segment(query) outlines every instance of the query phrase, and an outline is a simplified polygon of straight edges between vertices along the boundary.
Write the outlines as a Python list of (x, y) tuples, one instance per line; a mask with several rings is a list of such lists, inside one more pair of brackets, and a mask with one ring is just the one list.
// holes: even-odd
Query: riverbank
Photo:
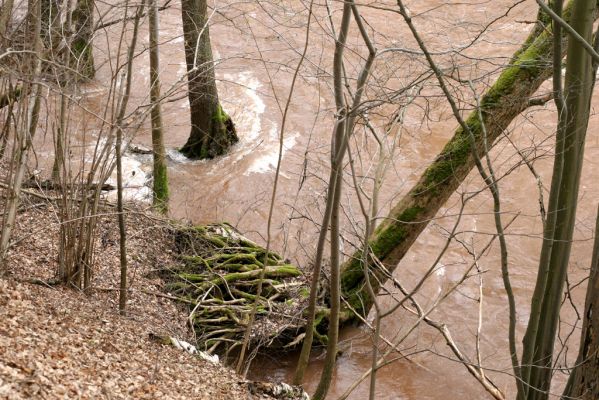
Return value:
[(170, 222), (146, 209), (134, 208), (127, 212), (129, 276), (129, 294), (126, 317), (118, 314), (119, 240), (115, 210), (109, 206), (102, 210), (97, 226), (92, 290), (84, 292), (59, 285), (49, 285), (57, 267), (58, 241), (58, 222), (56, 205), (42, 196), (53, 197), (51, 192), (34, 191), (23, 196), (4, 275), (0, 280), (0, 317), (4, 321), (0, 330), (0, 398), (17, 399), (45, 398), (124, 399), (236, 399), (273, 398), (267, 393), (270, 387), (247, 381), (228, 368), (151, 339), (153, 335), (168, 336), (194, 343), (194, 333), (187, 327), (188, 311), (163, 291), (164, 283), (159, 272), (174, 265), (177, 261), (173, 249), (173, 233)]

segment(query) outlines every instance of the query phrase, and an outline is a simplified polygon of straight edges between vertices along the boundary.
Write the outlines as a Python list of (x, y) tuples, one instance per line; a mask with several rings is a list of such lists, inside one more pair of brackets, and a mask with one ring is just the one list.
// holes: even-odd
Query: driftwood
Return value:
[(133, 154), (148, 155), (153, 154), (153, 150), (144, 146), (140, 145), (130, 144), (128, 147), (128, 151)]
[[(27, 181), (23, 183), (22, 187), (25, 188), (38, 189), (43, 190), (60, 191), (64, 189), (72, 190), (73, 189), (93, 191), (97, 190), (98, 184), (85, 185), (83, 184), (65, 185), (61, 185), (51, 180), (46, 180), (40, 181), (34, 178), (32, 178)], [(104, 183), (100, 189), (103, 191), (111, 191), (117, 189), (112, 185)]]

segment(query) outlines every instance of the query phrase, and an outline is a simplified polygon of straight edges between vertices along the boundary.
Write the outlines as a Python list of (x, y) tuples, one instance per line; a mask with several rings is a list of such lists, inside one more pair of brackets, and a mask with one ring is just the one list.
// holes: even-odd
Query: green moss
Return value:
[(184, 262), (186, 266), (191, 268), (196, 270), (199, 266), (200, 268), (209, 270), (211, 269), (209, 264), (205, 259), (200, 256), (190, 256), (184, 255), (180, 257)]
[(239, 254), (221, 253), (216, 254), (216, 255), (206, 258), (206, 261), (212, 264), (217, 264), (226, 262), (232, 258), (237, 256)]
[[(551, 35), (545, 32), (538, 35), (530, 45), (516, 56), (512, 65), (504, 70), (494, 84), (481, 99), (483, 117), (505, 112), (513, 107), (512, 103), (527, 82), (538, 79), (544, 79), (542, 75), (546, 69), (547, 58), (551, 53)], [(412, 194), (414, 202), (418, 202), (421, 195), (423, 205), (434, 195), (448, 190), (448, 184), (456, 185), (455, 175), (463, 176), (464, 170), (470, 170), (472, 159), (472, 133), (477, 144), (482, 146), (482, 125), (477, 111), (473, 111), (465, 121), (468, 129), (458, 129), (453, 137), (445, 146), (440, 154), (425, 172), (420, 184)], [(425, 209), (417, 205), (402, 210), (400, 214), (391, 216), (396, 220), (388, 220), (379, 227), (370, 241), (370, 246), (377, 257), (383, 260), (407, 238), (410, 233), (409, 226), (405, 223), (416, 222)], [(373, 302), (365, 288), (366, 278), (363, 273), (362, 254), (359, 250), (346, 265), (342, 273), (341, 280), (343, 295), (349, 303), (358, 313), (365, 315)]]
[(248, 254), (235, 254), (223, 263), (225, 264), (236, 263), (238, 263), (255, 264), (261, 266), (263, 266), (261, 262), (257, 260), (255, 253), (252, 253)]
[[(382, 260), (407, 237), (408, 231), (405, 224), (417, 222), (419, 215), (425, 211), (424, 207), (416, 206), (406, 208), (394, 221), (390, 220), (380, 226), (375, 233), (369, 244), (376, 257)], [(362, 259), (362, 252), (358, 251), (354, 255), (351, 261), (347, 263), (341, 274), (341, 284), (342, 294), (351, 307), (355, 309), (360, 315), (364, 316), (372, 303), (372, 299), (367, 290)], [(375, 288), (379, 285), (372, 281)]]
[(407, 234), (407, 231), (402, 223), (395, 221), (385, 225), (380, 229), (379, 229), (374, 239), (370, 241), (370, 246), (374, 254), (380, 259), (384, 258), (397, 244), (404, 240)]
[(89, 80), (93, 79), (95, 75), (95, 70), (93, 54), (93, 48), (91, 44), (82, 39), (77, 39), (73, 41), (71, 46), (71, 50), (73, 54), (74, 66), (77, 71), (78, 71), (82, 78)]
[(206, 276), (202, 274), (184, 273), (178, 273), (179, 277), (184, 281), (191, 282), (205, 282), (206, 280)]
[[(508, 107), (512, 105), (505, 103), (513, 101), (512, 94), (526, 81), (538, 76), (545, 66), (547, 61), (543, 59), (550, 51), (551, 40), (549, 34), (545, 33), (537, 37), (535, 41), (517, 56), (512, 65), (504, 70), (496, 81), (487, 91), (481, 100), (481, 109), (484, 117), (497, 112), (503, 112), (504, 107)], [(468, 133), (460, 128), (444, 148), (441, 153), (429, 168), (424, 172), (424, 186), (421, 191), (439, 191), (441, 185), (451, 179), (457, 169), (467, 165), (472, 152), (471, 141)], [(473, 111), (465, 121), (476, 140), (482, 136), (482, 128), (480, 119), (477, 111)]]
[(227, 247), (227, 243), (223, 240), (218, 237), (211, 235), (206, 235), (204, 238), (211, 243), (216, 246), (220, 248), (222, 248)]
[[(364, 275), (363, 263), (361, 258), (354, 258), (341, 273), (341, 287), (342, 295), (345, 300), (359, 315), (365, 317), (372, 304), (373, 300), (368, 292), (366, 285), (366, 278)], [(371, 245), (374, 252), (380, 251), (392, 249), (395, 245), (405, 237), (405, 229), (398, 223), (394, 223), (385, 230), (383, 236), (376, 239), (376, 246)], [(373, 279), (374, 288), (378, 287)]]
[(268, 266), (267, 271), (273, 271), (272, 275), (270, 276), (279, 277), (296, 277), (301, 275), (301, 273), (297, 267), (293, 265), (289, 264), (285, 264), (285, 265), (273, 267), (269, 267)]
[(342, 293), (346, 295), (345, 293), (348, 292), (357, 286), (360, 282), (364, 280), (363, 269), (361, 259), (357, 258), (357, 254), (356, 257), (351, 260), (343, 270), (340, 277)]
[(426, 210), (422, 207), (418, 206), (412, 206), (403, 211), (397, 219), (401, 222), (406, 223), (410, 223), (415, 222), (419, 214)]
[[(453, 137), (446, 145), (439, 156), (427, 169), (424, 174), (424, 190), (430, 190), (437, 191), (440, 185), (445, 182), (453, 176), (458, 168), (466, 164), (468, 158), (471, 154), (471, 149), (470, 140), (465, 132), (460, 128)], [(466, 121), (470, 129), (474, 132), (480, 132), (480, 121), (471, 117)]]
[(329, 313), (327, 311), (329, 310), (320, 310), (315, 316), (313, 334), (316, 341), (324, 345), (328, 344), (328, 336), (320, 332), (321, 329), (325, 333), (327, 324), (325, 322), (325, 317), (328, 317)]
[(208, 149), (206, 147), (202, 147), (199, 153), (199, 157), (200, 159), (204, 159), (208, 158)]
[(250, 271), (258, 268), (257, 266), (250, 264), (230, 263), (232, 264), (223, 264), (219, 266), (216, 266), (213, 268), (218, 269), (223, 269), (228, 271), (232, 271), (243, 272)]
[(408, 232), (405, 225), (408, 223), (416, 222), (418, 215), (425, 210), (423, 207), (417, 206), (412, 206), (404, 210), (396, 219), (380, 226), (375, 233), (374, 237), (370, 242), (370, 246), (373, 252), (379, 259), (383, 259), (396, 247), (404, 240)]
[[(364, 282), (363, 286), (356, 287), (344, 294), (344, 299), (350, 307), (343, 307), (346, 308), (352, 308), (345, 313), (344, 311), (346, 321), (358, 320), (358, 315), (366, 319), (369, 309), (372, 307), (373, 301), (372, 297), (370, 296)], [(351, 310), (355, 310), (355, 314)]]
[(223, 109), (220, 104), (204, 104), (199, 108), (194, 106), (191, 114), (198, 113), (204, 114), (210, 118), (203, 118), (204, 121), (193, 126), (189, 137), (186, 143), (180, 150), (182, 154), (191, 159), (210, 159), (225, 154), (230, 147), (239, 140), (235, 130), (235, 126), (230, 117)]
[(199, 226), (194, 226), (193, 229), (196, 233), (202, 235), (202, 236), (206, 234), (207, 231), (205, 226), (197, 225)]
[(222, 124), (223, 124), (230, 118), (228, 114), (225, 112), (220, 104), (218, 104), (217, 109), (213, 115), (212, 118), (213, 120)]
[(166, 165), (162, 164), (158, 165), (155, 162), (154, 165), (153, 192), (153, 205), (155, 209), (164, 214), (168, 212), (169, 191), (168, 186), (167, 170)]

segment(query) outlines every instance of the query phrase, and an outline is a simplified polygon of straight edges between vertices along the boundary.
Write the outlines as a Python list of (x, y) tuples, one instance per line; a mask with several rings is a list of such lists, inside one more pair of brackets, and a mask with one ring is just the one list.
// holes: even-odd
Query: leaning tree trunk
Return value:
[[(385, 220), (377, 229), (369, 240), (373, 258), (379, 259), (391, 274), (408, 250), (438, 211), (463, 181), (475, 165), (472, 155), (471, 143), (467, 133), (459, 127), (452, 138), (412, 188), (390, 212)], [(548, 28), (544, 30), (535, 29), (520, 49), (516, 51), (510, 64), (504, 70), (482, 98), (480, 104), (489, 144), (494, 142), (518, 115), (529, 106), (529, 99), (552, 73), (552, 31)], [(366, 287), (361, 251), (357, 251), (343, 266), (341, 280), (343, 296), (359, 315), (366, 316), (373, 303)], [(476, 109), (467, 118), (466, 123), (476, 139), (477, 152), (482, 158), (486, 153), (480, 118)], [(375, 266), (369, 265), (373, 273), (370, 278), (375, 294), (387, 279), (386, 274)], [(571, 7), (569, 3), (564, 12), (564, 19), (569, 20)]]
[(231, 119), (223, 110), (219, 102), (215, 78), (214, 65), (209, 32), (207, 9), (207, 0), (182, 0), (182, 17), (188, 78), (188, 94), (190, 106), (191, 122), (191, 132), (186, 144), (182, 147), (181, 152), (191, 158), (212, 158), (225, 153), (231, 145), (238, 141), (234, 125)]

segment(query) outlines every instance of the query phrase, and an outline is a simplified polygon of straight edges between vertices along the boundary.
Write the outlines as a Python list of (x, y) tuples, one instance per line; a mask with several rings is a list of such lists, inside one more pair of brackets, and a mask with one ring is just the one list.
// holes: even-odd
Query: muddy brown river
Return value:
[[(221, 101), (236, 123), (240, 141), (228, 155), (211, 161), (187, 161), (175, 151), (186, 141), (189, 130), (188, 105), (180, 78), (185, 71), (179, 4), (176, 0), (161, 15), (160, 43), (163, 93), (172, 88), (172, 101), (164, 103), (165, 139), (169, 149), (170, 215), (199, 223), (228, 220), (253, 239), (264, 242), (268, 209), (278, 153), (281, 118), (293, 72), (303, 47), (308, 1), (243, 2), (219, 0), (212, 18), (211, 32)], [(317, 230), (323, 211), (331, 132), (334, 115), (330, 74), (334, 44), (324, 0), (316, 1), (308, 53), (294, 93), (284, 139), (283, 161), (272, 228), (273, 248), (301, 265), (308, 266), (313, 256)], [(530, 30), (536, 14), (535, 1), (459, 1), (408, 1), (415, 23), (446, 73), (474, 82), (477, 92), (482, 93)], [(511, 125), (509, 139), (503, 139), (490, 154), (499, 175), (505, 223), (516, 217), (506, 232), (508, 236), (510, 272), (518, 306), (518, 334), (521, 339), (527, 321), (540, 247), (539, 191), (536, 178), (522, 162), (523, 153), (541, 177), (545, 199), (550, 182), (552, 138), (556, 123), (552, 103), (527, 110)], [(480, 320), (480, 360), (487, 373), (509, 398), (515, 397), (507, 343), (507, 302), (501, 279), (497, 243), (479, 261), (480, 274), (471, 273), (462, 285), (435, 308), (430, 317), (447, 325), (461, 350), (476, 363), (476, 334)], [(380, 194), (378, 218), (384, 217), (392, 204), (406, 192), (447, 141), (457, 126), (433, 81), (428, 80), (418, 90), (370, 111), (371, 122), (381, 135), (395, 110), (402, 110), (403, 119), (383, 139), (392, 155)], [(404, 357), (378, 372), (377, 398), (393, 400), (481, 399), (490, 397), (457, 361), (436, 330), (422, 324), (399, 346)], [(398, 13), (395, 1), (372, 1), (360, 7), (379, 52), (386, 48), (404, 49), (381, 55), (367, 93), (368, 100), (387, 99), (427, 69)], [(460, 279), (473, 260), (467, 249), (481, 251), (494, 231), (490, 193), (481, 190), (465, 207), (457, 235), (416, 298), (424, 308), (431, 305)], [(435, 261), (460, 208), (462, 195), (479, 191), (483, 184), (474, 171), (430, 224), (399, 265), (394, 277), (410, 288)], [(569, 280), (571, 285), (581, 281), (589, 264), (597, 198), (599, 193), (595, 174), (599, 161), (597, 117), (591, 118)], [(343, 331), (340, 356), (328, 398), (336, 398), (370, 366), (371, 337), (366, 328), (351, 328)], [(375, 140), (359, 125), (351, 146), (361, 184), (369, 194), (379, 153)], [(343, 251), (350, 254), (364, 225), (348, 169), (343, 204)], [(259, 357), (250, 372), (253, 378), (291, 381), (296, 355)], [(346, 65), (349, 85), (353, 85), (366, 52), (354, 23), (351, 28)], [(566, 302), (559, 338), (565, 338), (573, 331), (568, 347), (557, 358), (558, 367), (575, 357), (578, 331), (571, 305)], [(132, 104), (147, 104), (149, 65), (146, 52), (136, 62)], [(400, 309), (383, 321), (382, 335), (391, 338), (408, 330), (415, 317)], [(104, 62), (88, 92), (87, 102), (101, 101), (111, 66)], [(105, 57), (120, 29), (116, 26), (98, 33), (96, 58)], [(316, 350), (304, 383), (310, 393), (318, 383), (323, 358)], [(471, 109), (475, 98), (468, 86), (449, 80), (462, 108)], [(142, 171), (130, 179), (130, 186), (143, 185), (148, 168), (142, 159), (131, 159), (129, 168)], [(152, 143), (146, 123), (133, 141), (148, 146)], [(349, 399), (367, 399), (368, 386), (365, 382), (352, 393)], [(584, 293), (584, 283), (572, 291), (572, 297), (581, 304)], [(332, 19), (337, 23), (340, 15), (338, 2), (330, 2)], [(565, 376), (557, 372), (554, 388), (557, 394)], [(383, 308), (393, 306), (388, 296), (379, 298)], [(141, 44), (147, 46), (147, 31), (143, 25)], [(550, 86), (544, 85), (539, 94), (546, 93)]]

